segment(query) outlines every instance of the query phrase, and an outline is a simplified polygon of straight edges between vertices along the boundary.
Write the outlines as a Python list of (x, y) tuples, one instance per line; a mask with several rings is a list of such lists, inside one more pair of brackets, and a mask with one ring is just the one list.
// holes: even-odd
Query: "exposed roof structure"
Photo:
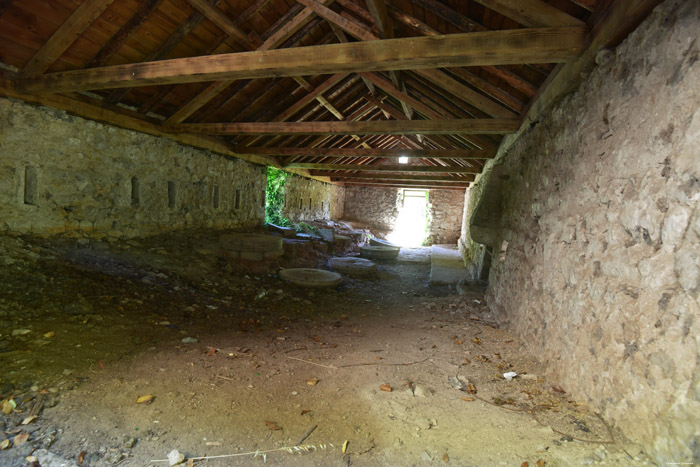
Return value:
[[(78, 115), (153, 134), (258, 163), (288, 168), (312, 177), (344, 184), (454, 188), (463, 190), (496, 152), (503, 136), (519, 130), (529, 112), (530, 118), (560, 95), (569, 90), (600, 48), (617, 42), (659, 1), (643, 0), (261, 0), (0, 0), (0, 62), (6, 65), (0, 94), (61, 108)], [(398, 164), (399, 156), (411, 157), (409, 164)]]

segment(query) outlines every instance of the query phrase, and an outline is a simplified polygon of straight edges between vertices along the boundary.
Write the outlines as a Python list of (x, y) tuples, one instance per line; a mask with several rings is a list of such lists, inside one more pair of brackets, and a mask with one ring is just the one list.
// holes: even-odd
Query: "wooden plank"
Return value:
[(462, 84), (438, 70), (430, 69), (416, 70), (416, 73), (424, 77), (431, 82), (439, 86), (452, 94), (456, 97), (468, 103), (494, 117), (516, 117), (516, 113), (489, 99), (478, 93), (472, 89)]
[(519, 63), (552, 63), (566, 61), (574, 57), (584, 49), (586, 29), (577, 27), (561, 28), (520, 29), (440, 36), (346, 43), (297, 48), (204, 56), (63, 72), (16, 80), (17, 88), (27, 92), (63, 92), (191, 82), (288, 76), (299, 76), (334, 73), (463, 66), (474, 66)]
[(289, 120), (294, 115), (325, 92), (342, 81), (348, 75), (344, 74), (338, 74), (329, 78), (322, 83), (305, 96), (301, 98), (285, 111), (280, 114), (274, 121), (283, 122)]
[[(408, 175), (402, 178), (388, 174), (358, 173), (347, 174), (347, 175), (331, 174), (331, 181), (369, 183), (399, 183), (409, 185), (430, 185), (441, 186), (468, 187), (473, 178), (469, 179), (461, 179), (449, 178), (445, 176), (438, 176)], [(329, 175), (327, 172), (310, 171), (310, 173), (317, 173)]]
[(385, 0), (366, 0), (366, 3), (379, 32), (380, 39), (390, 39), (394, 37), (394, 29), (393, 24), (388, 14), (387, 7)]
[(458, 78), (465, 81), (495, 99), (506, 105), (518, 113), (524, 109), (525, 105), (522, 101), (512, 95), (499, 87), (494, 85), (488, 81), (472, 73), (461, 68), (453, 68), (448, 71)]
[(14, 0), (0, 0), (0, 16), (5, 13), (6, 10), (10, 7)]
[(220, 10), (215, 7), (207, 0), (187, 0), (188, 3), (194, 8), (199, 11), (229, 36), (230, 36), (243, 47), (247, 50), (251, 50), (256, 48), (256, 45), (249, 39), (247, 34), (237, 26)]
[(394, 148), (387, 149), (375, 148), (333, 148), (261, 147), (254, 148), (246, 147), (237, 149), (247, 154), (266, 155), (280, 157), (298, 157), (302, 156), (327, 157), (351, 157), (374, 158), (397, 158), (401, 157), (418, 158), (453, 159), (486, 159), (492, 157), (496, 154), (492, 151), (457, 149), (416, 149)]
[(98, 67), (104, 65), (119, 49), (138, 28), (145, 23), (158, 8), (163, 0), (146, 0), (141, 4), (136, 12), (132, 16), (100, 50), (96, 55), (84, 68), (89, 68)]
[(378, 38), (370, 30), (359, 23), (346, 18), (320, 3), (315, 0), (295, 0), (299, 3), (313, 10), (318, 15), (330, 22), (338, 26), (350, 34), (365, 41), (378, 40)]
[(583, 26), (584, 22), (540, 0), (519, 0), (515, 2), (511, 0), (475, 0), (476, 2), (513, 20), (526, 27), (549, 27), (572, 26)]
[(415, 120), (363, 121), (303, 122), (260, 122), (230, 123), (195, 123), (172, 126), (172, 131), (177, 132), (216, 135), (251, 134), (291, 134), (323, 135), (384, 134), (412, 134), (416, 133), (431, 134), (451, 134), (455, 133), (472, 134), (506, 134), (518, 129), (518, 119), (457, 119), (453, 120)]
[(466, 187), (444, 187), (436, 185), (431, 185), (430, 182), (424, 183), (417, 185), (406, 182), (387, 183), (378, 183), (356, 182), (351, 182), (343, 183), (343, 185), (352, 186), (370, 187), (391, 188), (401, 188), (424, 189), (430, 190), (434, 189), (443, 190), (457, 190), (462, 191), (466, 190)]
[(452, 24), (456, 27), (464, 31), (471, 32), (478, 32), (485, 31), (487, 28), (466, 16), (459, 13), (451, 8), (447, 5), (437, 0), (411, 0), (416, 4), (428, 11), (435, 14), (439, 17)]
[(382, 76), (376, 73), (361, 73), (361, 75), (378, 87), (382, 89), (389, 94), (401, 102), (404, 102), (408, 105), (416, 110), (420, 113), (429, 118), (439, 120), (444, 119), (444, 116), (423, 103), (417, 99), (399, 90), (388, 80)]
[(203, 91), (196, 95), (184, 105), (180, 107), (177, 111), (166, 120), (165, 125), (171, 125), (178, 124), (182, 122), (217, 95), (233, 83), (230, 81), (218, 81), (213, 83)]
[(342, 164), (314, 163), (291, 163), (283, 166), (285, 168), (289, 168), (306, 169), (320, 171), (349, 171), (384, 172), (395, 172), (402, 173), (409, 172), (432, 173), (467, 173), (472, 174), (479, 173), (480, 169), (472, 167), (438, 166), (415, 166), (402, 164), (400, 165), (364, 165)]
[(570, 0), (574, 3), (589, 11), (594, 12), (597, 8), (599, 0)]
[[(395, 180), (435, 181), (445, 181), (461, 183), (475, 181), (475, 174), (457, 174), (460, 176), (453, 176), (422, 174), (418, 173), (414, 174), (402, 174), (380, 173), (363, 172), (353, 173), (342, 173), (333, 174), (332, 177), (336, 179), (350, 178), (359, 179), (365, 179), (369, 181), (374, 179)], [(310, 175), (329, 175), (324, 171), (309, 170)]]
[(59, 28), (41, 48), (29, 61), (22, 70), (22, 74), (26, 76), (30, 76), (44, 73), (90, 25), (97, 18), (107, 9), (114, 0), (85, 0)]

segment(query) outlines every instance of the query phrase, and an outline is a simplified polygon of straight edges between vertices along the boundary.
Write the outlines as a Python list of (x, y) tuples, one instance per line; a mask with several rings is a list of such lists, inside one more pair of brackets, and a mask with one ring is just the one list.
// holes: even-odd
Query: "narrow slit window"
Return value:
[(303, 200), (301, 197), (299, 200), (299, 209), (302, 210), (303, 208)]
[(234, 209), (238, 210), (241, 206), (241, 190), (236, 190), (235, 192)]
[(313, 210), (312, 200), (313, 199), (309, 198), (309, 202), (308, 207), (309, 205), (309, 210)]
[(177, 190), (176, 185), (174, 181), (169, 181), (168, 184), (168, 207), (172, 208), (176, 206), (177, 198)]
[(219, 195), (219, 187), (218, 185), (214, 185), (213, 190), (213, 197), (212, 201), (214, 209), (218, 209), (219, 207), (220, 200)]
[(131, 205), (134, 207), (138, 207), (140, 203), (140, 183), (138, 177), (132, 177), (131, 182)]
[(38, 191), (37, 168), (33, 166), (25, 166), (24, 189), (24, 204), (31, 205), (36, 205), (38, 201)]

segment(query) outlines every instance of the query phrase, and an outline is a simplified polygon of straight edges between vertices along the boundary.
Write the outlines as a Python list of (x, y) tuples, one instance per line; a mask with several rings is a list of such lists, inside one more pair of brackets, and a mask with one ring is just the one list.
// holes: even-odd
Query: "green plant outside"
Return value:
[(288, 174), (284, 171), (273, 167), (267, 167), (266, 201), (265, 204), (265, 222), (285, 227), (292, 226), (292, 222), (287, 218), (283, 216), (283, 211), (285, 202), (284, 189)]

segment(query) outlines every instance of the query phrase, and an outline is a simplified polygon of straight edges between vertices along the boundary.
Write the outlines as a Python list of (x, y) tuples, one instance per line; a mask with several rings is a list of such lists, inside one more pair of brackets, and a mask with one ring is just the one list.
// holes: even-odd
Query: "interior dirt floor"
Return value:
[[(0, 465), (62, 465), (127, 466), (168, 465), (168, 454), (176, 449), (188, 459), (211, 457), (182, 463), (209, 466), (262, 465), (307, 466), (409, 466), (440, 465), (479, 466), (638, 465), (651, 464), (639, 446), (626, 442), (623, 436), (543, 374), (543, 365), (527, 351), (527, 345), (493, 323), (480, 289), (426, 287), (430, 266), (421, 250), (412, 250), (395, 262), (380, 264), (378, 276), (362, 280), (346, 277), (338, 289), (302, 289), (282, 281), (273, 274), (242, 274), (216, 255), (218, 232), (188, 232), (135, 240), (110, 242), (0, 237), (0, 405)], [(520, 375), (508, 382), (502, 375), (510, 370)]]

